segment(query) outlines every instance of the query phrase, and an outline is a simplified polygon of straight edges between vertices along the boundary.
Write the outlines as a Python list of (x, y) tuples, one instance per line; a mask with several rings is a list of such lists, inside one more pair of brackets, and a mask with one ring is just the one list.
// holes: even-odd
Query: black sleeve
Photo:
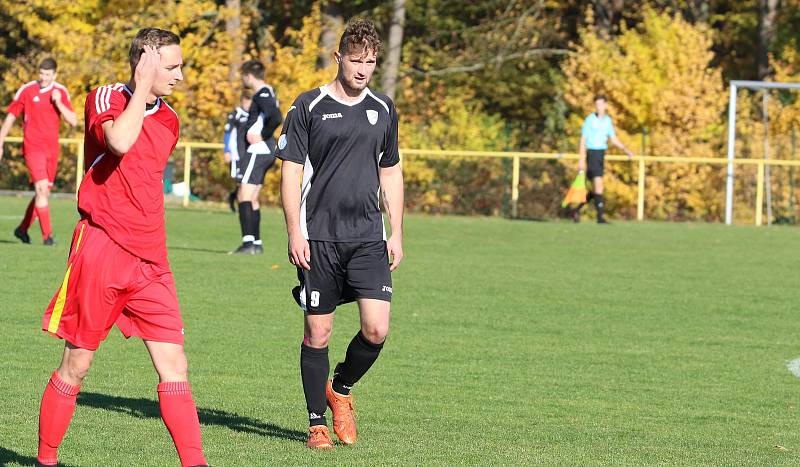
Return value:
[(277, 158), (301, 164), (305, 164), (306, 157), (308, 153), (308, 139), (309, 135), (308, 122), (308, 112), (306, 104), (299, 97), (290, 108), (288, 112), (278, 142)]
[(391, 104), (390, 109), (390, 122), (385, 141), (383, 154), (379, 162), (379, 166), (385, 168), (391, 167), (396, 165), (400, 162), (400, 158), (398, 146), (398, 118), (395, 106)]
[(261, 133), (262, 138), (266, 141), (272, 138), (276, 129), (279, 127), (282, 121), (282, 117), (278, 102), (274, 94), (269, 89), (265, 87), (258, 92), (253, 98), (249, 112), (247, 123), (245, 128), (249, 130), (257, 120), (259, 115), (263, 115), (264, 121)]
[[(258, 101), (259, 108), (264, 117), (264, 122), (261, 133), (262, 138), (266, 141), (272, 138), (276, 130), (281, 124), (283, 120), (282, 116), (276, 96), (272, 92), (262, 92), (259, 100)], [(264, 95), (268, 93), (269, 97)]]

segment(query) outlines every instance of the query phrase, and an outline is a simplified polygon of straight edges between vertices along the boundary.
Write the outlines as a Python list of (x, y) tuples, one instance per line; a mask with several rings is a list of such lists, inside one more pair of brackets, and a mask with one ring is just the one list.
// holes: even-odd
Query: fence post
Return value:
[(765, 165), (763, 161), (758, 163), (757, 174), (757, 188), (756, 199), (755, 222), (755, 226), (761, 226), (762, 224), (763, 203), (764, 191), (765, 169)]
[(637, 193), (638, 197), (637, 202), (637, 221), (643, 221), (644, 217), (645, 189), (645, 161), (643, 157), (644, 156), (640, 156), (638, 166), (638, 188)]
[(517, 218), (518, 214), (519, 183), (520, 169), (520, 159), (518, 155), (513, 156), (512, 177), (511, 211), (511, 218)]
[(189, 206), (190, 194), (190, 173), (192, 152), (191, 149), (191, 145), (186, 144), (185, 149), (184, 172), (183, 181), (185, 186), (185, 190), (183, 196), (183, 201), (182, 203), (184, 207)]
[(77, 150), (76, 173), (76, 185), (75, 189), (77, 194), (83, 177), (84, 171), (84, 146), (82, 141), (79, 140)]

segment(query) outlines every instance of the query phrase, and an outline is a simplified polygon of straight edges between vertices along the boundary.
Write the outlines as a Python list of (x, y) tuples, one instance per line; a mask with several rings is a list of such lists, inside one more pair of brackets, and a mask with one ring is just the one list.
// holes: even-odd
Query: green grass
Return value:
[[(194, 395), (199, 408), (207, 457), (214, 466), (431, 464), (640, 464), (767, 465), (800, 463), (799, 381), (787, 369), (786, 362), (799, 357), (797, 229), (736, 227), (697, 224), (619, 223), (608, 226), (479, 218), (407, 216), (405, 262), (395, 276), (392, 334), (377, 364), (355, 390), (361, 436), (358, 445), (327, 452), (310, 452), (304, 448), (305, 414), (298, 366), (302, 319), (288, 292), (297, 279), (285, 259), (285, 238), (279, 211), (265, 211), (266, 255), (246, 258), (223, 254), (237, 244), (238, 224), (230, 212), (168, 209), (169, 250), (187, 330), (187, 345)], [(63, 275), (69, 237), (76, 218), (72, 201), (55, 200), (53, 216), (59, 245), (55, 249), (17, 244), (11, 234), (27, 199), (1, 198), (0, 203), (0, 261), (2, 265), (0, 315), (0, 465), (30, 465), (35, 454), (38, 404), (47, 378), (60, 359), (62, 343), (38, 330), (42, 313)], [(126, 465), (149, 466), (177, 465), (177, 457), (157, 411), (154, 373), (143, 345), (135, 339), (126, 342), (115, 329), (98, 353), (60, 453), (62, 461), (73, 466)], [(332, 364), (340, 359), (357, 325), (357, 311), (349, 305), (338, 312), (331, 347)]]

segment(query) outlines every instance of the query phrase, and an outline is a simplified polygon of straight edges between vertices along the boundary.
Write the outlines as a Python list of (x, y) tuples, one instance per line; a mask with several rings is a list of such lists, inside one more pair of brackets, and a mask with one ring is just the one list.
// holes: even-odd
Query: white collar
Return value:
[(339, 103), (348, 106), (354, 106), (362, 102), (369, 92), (369, 88), (365, 86), (365, 88), (356, 100), (351, 102), (341, 100), (335, 96), (333, 92), (329, 88), (327, 84), (320, 87), (322, 93), (326, 94), (334, 100)]

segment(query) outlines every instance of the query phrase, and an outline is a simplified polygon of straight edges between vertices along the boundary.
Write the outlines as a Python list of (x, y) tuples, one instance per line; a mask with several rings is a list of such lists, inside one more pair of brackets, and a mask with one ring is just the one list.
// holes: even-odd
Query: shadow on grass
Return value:
[[(6, 448), (0, 447), (0, 466), (4, 466), (10, 463), (15, 463), (19, 464), (23, 466), (36, 466), (36, 458), (34, 457), (24, 456), (17, 453)], [(71, 467), (66, 464), (58, 463), (59, 467)]]
[[(215, 409), (198, 408), (198, 414), (201, 424), (225, 427), (234, 431), (290, 440), (305, 443), (308, 435), (304, 432), (285, 428), (253, 418), (243, 416), (233, 413)], [(78, 404), (85, 406), (122, 413), (139, 418), (160, 418), (160, 410), (157, 402), (151, 399), (122, 397), (88, 392), (81, 392), (78, 397)]]

